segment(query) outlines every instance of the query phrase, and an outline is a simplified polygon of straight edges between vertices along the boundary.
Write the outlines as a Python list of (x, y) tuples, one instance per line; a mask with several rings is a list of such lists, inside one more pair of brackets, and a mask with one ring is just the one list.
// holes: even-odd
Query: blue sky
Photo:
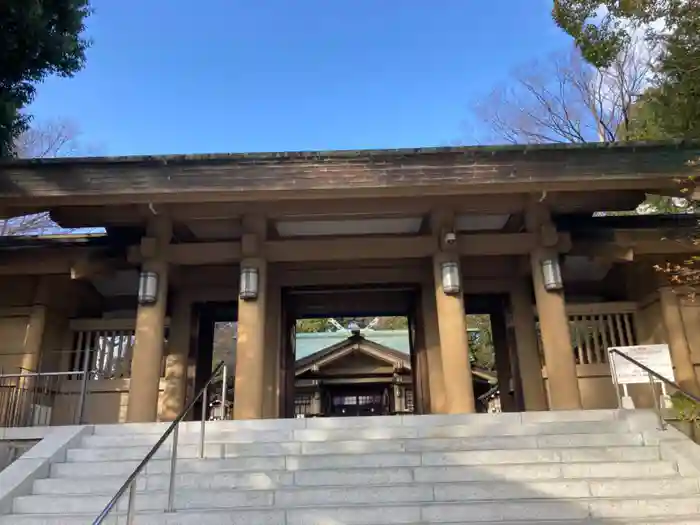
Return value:
[(550, 20), (551, 0), (199, 0), (91, 0), (96, 12), (88, 21), (88, 33), (94, 40), (86, 68), (72, 79), (50, 79), (43, 84), (31, 109), (38, 121), (64, 117), (76, 123), (96, 153), (114, 155), (213, 152), (309, 150), (411, 147), (480, 142), (480, 130), (471, 120), (470, 108), (517, 65), (567, 47), (569, 40)]

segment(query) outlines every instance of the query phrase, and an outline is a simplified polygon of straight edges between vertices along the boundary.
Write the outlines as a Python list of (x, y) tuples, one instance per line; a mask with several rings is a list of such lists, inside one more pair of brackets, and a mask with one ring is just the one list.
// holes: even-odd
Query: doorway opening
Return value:
[(388, 415), (402, 413), (413, 413), (413, 375), (410, 324), (408, 316), (383, 316), (369, 317), (360, 316), (308, 319), (298, 319), (295, 323), (294, 417), (357, 416)]
[(393, 285), (366, 287), (344, 287), (324, 288), (312, 287), (283, 289), (283, 308), (284, 338), (282, 342), (281, 403), (285, 417), (338, 417), (387, 415), (414, 412), (415, 383), (414, 348), (415, 339), (416, 307), (419, 291), (415, 285)]
[[(238, 301), (228, 301), (226, 302), (212, 302), (196, 303), (193, 307), (195, 325), (196, 343), (190, 347), (190, 361), (194, 366), (190, 366), (188, 398), (200, 390), (211, 376), (212, 372), (219, 362), (224, 361), (226, 368), (226, 385), (221, 379), (212, 385), (208, 392), (207, 409), (209, 418), (213, 408), (221, 412), (215, 417), (223, 419), (232, 419), (233, 391), (235, 380), (237, 317)], [(198, 403), (194, 408), (191, 418), (195, 421), (202, 418), (202, 403)], [(216, 405), (218, 399), (225, 402), (220, 406)], [(222, 394), (226, 387), (226, 395)]]

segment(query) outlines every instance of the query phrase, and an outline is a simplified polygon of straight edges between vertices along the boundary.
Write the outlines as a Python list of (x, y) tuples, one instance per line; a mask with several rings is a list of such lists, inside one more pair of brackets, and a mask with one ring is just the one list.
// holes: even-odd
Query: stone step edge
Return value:
[[(334, 508), (396, 507), (434, 505), (454, 505), (493, 504), (498, 505), (509, 502), (528, 503), (550, 503), (555, 502), (569, 504), (576, 504), (603, 501), (648, 501), (679, 501), (696, 500), (700, 490), (696, 493), (691, 493), (674, 496), (670, 495), (652, 496), (605, 497), (597, 496), (586, 496), (571, 498), (564, 498), (556, 496), (550, 496), (501, 499), (479, 499), (407, 502), (390, 502), (385, 505), (363, 502), (337, 504), (339, 503), (325, 504), (315, 503), (311, 505), (289, 506), (278, 506), (274, 504), (266, 507), (254, 506), (208, 507), (180, 509), (179, 512), (190, 511), (210, 511), (237, 510), (289, 510), (313, 508), (321, 508), (325, 509)], [(17, 496), (14, 500), (26, 500), (39, 497), (47, 499), (60, 500), (70, 495), (61, 494), (41, 495), (32, 495)], [(230, 494), (231, 490), (219, 489), (210, 489), (198, 490), (188, 489), (188, 492), (217, 493)], [(280, 491), (314, 490), (322, 490), (323, 486), (298, 489), (292, 488), (283, 489)], [(149, 496), (160, 496), (167, 497), (167, 491), (148, 491)], [(107, 497), (113, 494), (92, 494), (92, 496), (99, 496)], [(127, 492), (122, 499), (122, 504), (126, 506)], [(392, 488), (394, 485), (381, 485), (385, 488)], [(159, 510), (153, 511), (149, 510), (144, 512), (164, 512)], [(84, 497), (84, 495), (73, 495), (73, 497)], [(177, 497), (174, 505), (177, 509)], [(270, 490), (270, 492), (277, 492), (280, 490)]]
[[(576, 433), (568, 430), (581, 428), (586, 429), (585, 434), (596, 433), (614, 433), (637, 432), (649, 430), (658, 430), (657, 426), (643, 427), (632, 427), (627, 420), (605, 420), (601, 421), (554, 421), (521, 423), (509, 422), (498, 425), (476, 426), (472, 423), (462, 422), (454, 422), (449, 424), (431, 425), (391, 425), (382, 427), (377, 425), (357, 426), (346, 426), (279, 428), (236, 428), (232, 425), (219, 425), (206, 428), (205, 434), (232, 434), (253, 435), (266, 434), (271, 435), (284, 433), (291, 434), (297, 433), (340, 432), (397, 433), (405, 432), (417, 434), (429, 430), (439, 429), (443, 430), (468, 428), (478, 436), (503, 435), (522, 435), (523, 430), (530, 432), (555, 430), (559, 433)], [(122, 426), (129, 426), (125, 422), (113, 432), (106, 432), (97, 425), (93, 425), (93, 432), (85, 436), (103, 438), (126, 437), (160, 436), (167, 430), (167, 426), (157, 429), (151, 428), (141, 431), (134, 429), (130, 432), (125, 432)], [(199, 422), (195, 428), (180, 427), (180, 436), (200, 436), (201, 430)], [(600, 432), (601, 426), (603, 430), (614, 428), (613, 432)], [(515, 432), (511, 434), (504, 434), (504, 432)]]
[[(272, 505), (265, 507), (254, 506), (234, 507), (210, 507), (178, 509), (173, 514), (196, 513), (225, 513), (229, 514), (233, 511), (237, 512), (293, 512), (303, 510), (324, 510), (331, 509), (338, 510), (371, 509), (402, 508), (442, 506), (462, 506), (490, 504), (498, 506), (509, 502), (541, 504), (558, 503), (576, 505), (603, 502), (640, 502), (641, 498), (630, 497), (616, 498), (592, 497), (588, 498), (533, 498), (490, 500), (433, 501), (388, 503), (384, 505), (361, 503), (348, 504), (287, 506), (281, 507)], [(37, 513), (22, 513), (12, 512), (9, 516), (59, 518), (64, 519), (71, 516), (81, 517), (88, 516), (96, 517), (96, 513), (92, 512), (66, 514), (61, 512), (55, 514)], [(644, 496), (642, 503), (657, 501), (665, 501), (675, 503), (680, 503), (697, 499), (691, 495), (685, 496)], [(674, 518), (672, 523), (676, 523), (678, 516), (674, 515), (650, 515), (643, 518), (635, 518), (638, 524), (646, 520), (656, 520)], [(136, 515), (161, 515), (165, 513), (163, 509), (137, 511)], [(111, 515), (126, 515), (126, 502), (124, 501), (118, 508), (112, 511)], [(611, 518), (590, 517), (597, 524), (601, 523), (601, 519), (605, 520), (606, 525)], [(700, 521), (700, 514), (692, 517)], [(547, 519), (538, 522), (546, 525)], [(555, 523), (562, 520), (549, 520)], [(462, 523), (460, 522), (440, 522), (444, 523)], [(490, 522), (473, 522), (477, 524)], [(21, 496), (26, 499), (32, 496)], [(615, 519), (625, 519), (625, 517), (619, 517)], [(361, 525), (376, 525), (365, 523)], [(496, 523), (503, 524), (503, 520)]]
[[(573, 445), (569, 448), (620, 447), (647, 447), (658, 446), (659, 441), (657, 436), (647, 440), (642, 432), (636, 432), (632, 434), (623, 433), (617, 434), (538, 434), (511, 436), (498, 436), (499, 440), (503, 438), (512, 440), (546, 438), (569, 436), (580, 437), (585, 443)], [(210, 446), (237, 445), (243, 446), (250, 445), (300, 445), (322, 443), (338, 444), (343, 443), (384, 443), (388, 441), (401, 443), (405, 442), (410, 443), (422, 441), (456, 441), (471, 440), (478, 441), (483, 437), (496, 437), (494, 436), (459, 436), (437, 437), (389, 437), (384, 438), (370, 439), (331, 439), (327, 440), (313, 439), (299, 439), (272, 441), (236, 441), (214, 440), (205, 442), (205, 447)], [(587, 438), (600, 435), (611, 436), (625, 436), (634, 435), (640, 438), (639, 443), (617, 445), (597, 444), (585, 444)], [(151, 448), (154, 444), (145, 443), (136, 445), (125, 444), (121, 445), (97, 445), (83, 444), (77, 447), (73, 447), (69, 450), (121, 450), (133, 448)], [(181, 439), (178, 444), (179, 447), (199, 447), (199, 441), (188, 442)], [(167, 440), (160, 448), (170, 448), (171, 442)], [(476, 449), (480, 450), (495, 450), (493, 449)]]
[[(301, 469), (293, 470), (283, 469), (247, 470), (223, 468), (215, 472), (183, 471), (177, 468), (177, 475), (186, 474), (200, 475), (209, 477), (218, 474), (239, 474), (243, 475), (277, 473), (287, 474), (297, 472), (330, 472), (345, 471), (356, 472), (368, 469), (402, 469), (435, 468), (443, 469), (462, 468), (479, 468), (485, 465), (424, 465), (385, 467), (347, 467), (328, 469)], [(676, 462), (668, 459), (656, 459), (658, 460), (628, 461), (594, 461), (554, 462), (544, 463), (544, 465), (589, 465), (594, 464), (598, 466), (605, 465), (617, 465), (618, 463), (644, 465), (655, 463), (665, 463), (672, 466), (675, 472), (682, 478), (689, 477), (680, 475)], [(52, 472), (46, 479), (64, 480), (71, 479), (78, 479), (82, 480), (91, 479), (118, 478), (126, 479), (123, 474), (108, 474), (104, 476), (57, 476)], [(486, 465), (493, 467), (507, 467), (518, 468), (542, 465), (542, 463), (495, 463)], [(149, 473), (147, 468), (138, 477), (168, 476), (169, 472), (155, 473)], [(212, 462), (226, 460), (219, 458), (189, 459), (181, 459), (185, 461), (201, 461)], [(153, 459), (150, 461), (157, 461), (161, 462), (170, 461), (169, 459)], [(95, 461), (94, 463), (116, 463), (113, 461)], [(580, 478), (563, 478), (567, 479), (582, 479)], [(612, 478), (599, 478), (603, 480)], [(59, 465), (67, 463), (56, 463)], [(76, 463), (68, 463), (73, 465)]]
[[(626, 518), (605, 518), (604, 525), (700, 525), (700, 516), (672, 516), (670, 521), (668, 517), (662, 517), (636, 518), (632, 517)], [(476, 522), (454, 521), (442, 521), (441, 524), (448, 525), (601, 525), (601, 518), (585, 518), (587, 519), (520, 521), (480, 521)], [(23, 524), (28, 520), (61, 520), (57, 525), (63, 525), (68, 520), (76, 520), (80, 525), (84, 525), (86, 519), (95, 519), (92, 514), (65, 514), (60, 516), (41, 514), (12, 514), (10, 515), (0, 515), (0, 525), (14, 525), (15, 521), (5, 521), (21, 517)], [(222, 514), (216, 511), (201, 511), (197, 510), (192, 512), (188, 511), (178, 511), (182, 514), (202, 514), (206, 513), (217, 514)], [(425, 522), (409, 522), (400, 525), (431, 525)], [(136, 516), (150, 516), (156, 514), (153, 512), (139, 512)], [(366, 523), (362, 525), (386, 525), (382, 523)], [(47, 525), (45, 521), (35, 521), (41, 525)], [(124, 514), (117, 514), (123, 517)]]
[[(636, 478), (591, 478), (587, 477), (569, 478), (562, 477), (541, 479), (505, 479), (461, 481), (418, 481), (383, 483), (376, 483), (368, 482), (360, 484), (284, 485), (273, 487), (258, 488), (254, 487), (209, 487), (200, 489), (192, 486), (182, 487), (175, 486), (176, 491), (221, 493), (240, 492), (268, 492), (337, 489), (380, 488), (398, 488), (453, 485), (479, 485), (503, 483), (508, 484), (547, 483), (553, 484), (558, 483), (584, 482), (589, 483), (618, 482), (631, 483), (649, 481), (659, 482), (666, 481), (695, 480), (698, 496), (700, 496), (700, 480), (694, 478), (684, 477), (677, 475), (649, 476)], [(115, 491), (67, 492), (33, 492), (19, 497), (24, 498), (37, 496), (57, 498), (70, 497), (99, 496), (105, 497), (115, 495)], [(137, 494), (153, 496), (167, 494), (165, 489), (149, 489), (137, 488)], [(577, 501), (587, 498), (597, 498), (593, 496), (570, 498)], [(52, 478), (46, 478), (56, 481), (66, 481)], [(158, 475), (166, 479), (168, 475)], [(539, 499), (537, 498), (523, 498), (527, 499)], [(123, 476), (118, 478), (124, 480)], [(660, 496), (664, 498), (671, 496)]]
[[(224, 456), (212, 459), (225, 459), (263, 457), (297, 457), (320, 456), (401, 454), (406, 453), (411, 454), (461, 452), (488, 452), (501, 451), (505, 452), (516, 451), (565, 451), (578, 450), (635, 448), (644, 449), (658, 449), (658, 445), (632, 444), (616, 444), (612, 445), (588, 445), (545, 447), (536, 446), (532, 447), (504, 448), (433, 448), (409, 450), (347, 451), (331, 451), (291, 453), (285, 451), (269, 454), (244, 454), (237, 456)], [(77, 448), (69, 449), (67, 453), (76, 452), (109, 451), (115, 455), (130, 447), (111, 448)], [(88, 459), (71, 459), (64, 462), (69, 463), (106, 462), (102, 459), (93, 460)], [(237, 444), (222, 443), (207, 445), (214, 447), (220, 447), (221, 452), (225, 453), (224, 446)], [(139, 461), (142, 457), (132, 459), (121, 459), (117, 458), (113, 461)], [(162, 454), (167, 453), (169, 460), (170, 449), (166, 447), (159, 450)], [(186, 457), (178, 456), (178, 459), (201, 459), (197, 457)], [(197, 445), (185, 445), (193, 450)], [(209, 459), (206, 454), (205, 448), (205, 459)], [(148, 451), (142, 454), (144, 458)], [(157, 456), (153, 459), (163, 459)]]
[[(686, 515), (684, 516), (653, 516), (645, 518), (626, 517), (618, 518), (605, 518), (604, 525), (685, 525), (689, 524), (696, 525), (700, 524), (700, 515)], [(504, 525), (601, 525), (601, 518), (588, 517), (583, 519), (557, 520), (491, 521), (466, 522), (462, 521), (446, 521), (440, 522), (448, 525)], [(0, 515), (0, 524), (14, 524), (10, 520), (19, 516), (24, 520), (69, 519), (81, 520), (79, 524), (84, 525), (86, 517), (92, 520), (95, 516), (89, 513), (79, 514), (71, 513), (58, 516), (54, 514), (16, 514)], [(188, 510), (178, 511), (178, 514), (223, 514), (227, 516), (228, 512), (225, 508), (223, 511), (217, 510)], [(137, 513), (137, 516), (165, 515), (161, 512), (146, 511)], [(424, 522), (409, 522), (400, 525), (429, 525)], [(368, 523), (362, 525), (385, 525), (385, 523)], [(126, 514), (119, 512), (116, 516), (123, 516)], [(282, 510), (273, 512), (286, 512)]]
[[(416, 465), (394, 466), (373, 466), (343, 467), (320, 469), (273, 469), (269, 470), (251, 469), (236, 469), (226, 468), (209, 472), (181, 470), (181, 461), (211, 463), (219, 461), (235, 460), (240, 458), (207, 458), (202, 459), (194, 458), (178, 458), (178, 473), (214, 475), (218, 473), (237, 473), (244, 474), (274, 472), (281, 472), (285, 473), (298, 471), (309, 472), (346, 470), (353, 471), (360, 471), (366, 469), (387, 469), (398, 468), (405, 469), (428, 468), (463, 468), (502, 467), (525, 467), (543, 465), (608, 465), (620, 463), (627, 464), (644, 464), (661, 462), (671, 464), (678, 472), (678, 466), (675, 461), (667, 459), (643, 460), (638, 461), (626, 460), (590, 461), (565, 462), (561, 461), (549, 462), (509, 463), (488, 463), (464, 465)], [(56, 463), (52, 466), (63, 465), (76, 465), (87, 463), (92, 465), (101, 464), (107, 465), (124, 463), (126, 461), (95, 461), (91, 462), (68, 462)], [(81, 479), (102, 478), (98, 475), (84, 476), (67, 475), (58, 476), (51, 470), (49, 479)], [(147, 476), (167, 475), (167, 472), (161, 473), (149, 473), (148, 466), (140, 475)], [(149, 462), (169, 463), (170, 459), (166, 458), (159, 459), (154, 458)], [(244, 459), (264, 459), (266, 456), (251, 456)], [(110, 474), (103, 477), (123, 476), (121, 474)], [(125, 460), (133, 462), (138, 466), (138, 460)], [(301, 456), (274, 456), (278, 457), (291, 457), (296, 458)]]
[[(479, 468), (480, 466), (461, 465), (431, 466), (386, 467), (364, 467), (333, 469), (317, 469), (287, 470), (279, 469), (244, 471), (232, 469), (225, 469), (215, 472), (187, 471), (177, 471), (176, 476), (188, 475), (210, 478), (219, 474), (226, 475), (236, 474), (245, 475), (292, 474), (299, 471), (311, 475), (315, 473), (321, 476), (326, 473), (347, 472), (356, 472), (368, 469), (373, 470), (396, 469), (412, 471), (416, 469), (446, 469)], [(92, 481), (101, 480), (126, 480), (124, 475), (109, 474), (102, 476), (97, 475), (81, 477), (71, 476), (51, 476), (35, 480), (35, 482), (46, 481), (66, 482), (66, 480)], [(637, 465), (647, 465), (663, 463), (673, 467), (674, 474), (654, 475), (646, 476), (642, 479), (688, 479), (693, 477), (681, 475), (675, 462), (662, 460), (656, 461), (642, 461), (633, 463)], [(574, 480), (609, 480), (616, 479), (622, 481), (628, 481), (638, 479), (633, 477), (623, 477), (619, 478), (611, 477), (582, 476), (578, 477), (545, 478), (544, 481), (551, 479)], [(169, 477), (169, 473), (152, 473), (142, 472), (137, 479), (164, 478)], [(541, 465), (537, 463), (511, 463), (491, 466), (524, 467), (535, 467)], [(592, 464), (584, 462), (575, 462), (573, 463), (546, 463), (546, 465), (572, 465), (579, 466)], [(502, 479), (496, 481), (537, 481), (537, 478), (516, 478)], [(617, 462), (595, 462), (597, 466), (604, 465), (617, 466)], [(628, 464), (632, 462), (621, 462)]]
[[(658, 446), (650, 446), (633, 445), (629, 446), (593, 447), (567, 447), (561, 448), (553, 447), (549, 448), (509, 449), (433, 450), (409, 451), (362, 452), (293, 454), (285, 453), (265, 455), (248, 455), (212, 457), (207, 455), (203, 458), (178, 456), (178, 461), (227, 460), (243, 460), (281, 458), (298, 458), (359, 457), (397, 455), (450, 454), (489, 452), (529, 452), (534, 451), (567, 453), (580, 450), (591, 451), (597, 449), (638, 449), (643, 450), (647, 449), (656, 450), (659, 459), (661, 459), (661, 453)], [(139, 462), (142, 457), (131, 459), (122, 459), (116, 458), (112, 460), (99, 459), (95, 460), (90, 459), (66, 460), (60, 464), (83, 464), (122, 463), (126, 461), (132, 461)], [(565, 463), (564, 461), (542, 461), (534, 464), (558, 464)], [(170, 456), (159, 458), (154, 457), (151, 461), (170, 461)], [(513, 463), (479, 463), (470, 466), (501, 464), (508, 465)], [(613, 462), (622, 462), (639, 461), (618, 458)], [(600, 461), (593, 460), (584, 463), (599, 463)], [(455, 465), (459, 466), (469, 466), (471, 465)], [(436, 465), (424, 465), (428, 466), (438, 466)]]
[[(508, 423), (512, 429), (495, 426), (482, 429), (465, 423), (431, 426), (397, 426), (381, 427), (377, 426), (357, 427), (303, 427), (292, 429), (262, 429), (244, 428), (240, 429), (220, 428), (208, 428), (205, 432), (205, 436), (220, 434), (231, 434), (252, 435), (265, 434), (270, 435), (284, 433), (293, 434), (299, 432), (309, 433), (324, 432), (341, 433), (339, 432), (359, 433), (363, 432), (381, 434), (400, 433), (407, 430), (415, 430), (418, 437), (430, 437), (419, 435), (427, 428), (444, 430), (470, 428), (470, 436), (481, 437), (506, 436), (504, 437), (561, 434), (615, 434), (638, 433), (657, 430), (653, 428), (634, 430), (624, 421), (605, 420), (607, 421), (570, 421), (530, 423)], [(84, 436), (99, 438), (138, 437), (148, 436), (155, 438), (162, 436), (166, 428), (161, 431), (122, 433), (118, 432), (112, 433), (95, 432)], [(573, 424), (590, 425), (592, 432), (562, 432), (562, 429)], [(180, 436), (200, 436), (200, 430), (180, 429)], [(611, 432), (599, 432), (601, 422), (609, 425), (608, 429), (615, 429)]]

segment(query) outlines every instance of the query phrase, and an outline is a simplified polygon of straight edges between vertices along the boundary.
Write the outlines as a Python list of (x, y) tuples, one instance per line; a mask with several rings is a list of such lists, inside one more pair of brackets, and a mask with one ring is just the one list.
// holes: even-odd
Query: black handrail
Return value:
[(631, 357), (612, 347), (608, 352), (617, 354), (640, 368), (652, 376), (670, 386), (684, 395), (688, 398), (697, 403), (700, 404), (700, 398), (686, 391), (673, 381), (663, 376)]
[[(225, 364), (223, 360), (218, 364), (205, 384), (197, 393), (191, 401), (175, 419), (145, 457), (131, 474), (98, 516), (94, 521), (92, 525), (101, 525), (113, 508), (160, 448), (179, 424), (194, 406), (208, 388)], [(201, 409), (206, 411), (206, 406)]]

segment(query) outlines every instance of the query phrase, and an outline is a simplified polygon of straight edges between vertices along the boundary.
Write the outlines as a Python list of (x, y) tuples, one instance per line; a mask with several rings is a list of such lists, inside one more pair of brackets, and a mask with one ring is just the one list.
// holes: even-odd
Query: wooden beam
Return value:
[(635, 250), (631, 247), (608, 242), (590, 241), (579, 241), (574, 243), (569, 254), (601, 259), (606, 261), (619, 262), (631, 262), (634, 260)]
[(400, 258), (422, 258), (431, 256), (437, 248), (434, 239), (428, 236), (418, 237), (392, 237), (338, 238), (319, 240), (300, 240), (268, 241), (264, 248), (267, 259), (272, 262), (333, 261), (341, 260), (366, 259), (385, 259), (389, 256)]
[(0, 275), (30, 275), (53, 274), (69, 274), (76, 261), (84, 260), (90, 257), (91, 249), (82, 247), (72, 247), (74, 248), (52, 249), (43, 250), (35, 248), (5, 252), (0, 259)]
[[(205, 242), (203, 243), (193, 243), (171, 244), (166, 248), (166, 257), (169, 263), (176, 265), (195, 265), (218, 264), (228, 264), (240, 261), (242, 254), (241, 242)], [(138, 246), (133, 246), (128, 249), (128, 260), (130, 263), (137, 264), (141, 263), (147, 255), (144, 251), (148, 252), (151, 249), (142, 245)]]
[(306, 271), (302, 270), (296, 271), (280, 271), (277, 275), (282, 286), (316, 286), (343, 285), (350, 283), (359, 285), (372, 284), (397, 283), (416, 284), (425, 279), (425, 271), (417, 267), (407, 268), (370, 268)]
[[(438, 250), (437, 239), (429, 235), (406, 237), (351, 237), (341, 238), (268, 241), (261, 247), (264, 256), (270, 263), (304, 263), (308, 262), (401, 259), (418, 259), (431, 257)], [(505, 234), (482, 234), (458, 235), (456, 250), (461, 256), (468, 257), (520, 255), (529, 254), (536, 245), (538, 238), (537, 234), (527, 233)], [(187, 243), (170, 245), (167, 252), (168, 262), (177, 265), (231, 264), (240, 261), (243, 255), (242, 242), (209, 242), (207, 243)], [(139, 263), (150, 249), (147, 245), (129, 248), (129, 261), (135, 264)], [(568, 234), (563, 233), (559, 235), (559, 246), (562, 251), (566, 251), (570, 243)]]
[(118, 270), (124, 268), (124, 261), (109, 257), (100, 257), (96, 256), (88, 256), (76, 259), (72, 264), (70, 270), (71, 279), (78, 280), (85, 280), (100, 276), (107, 276), (112, 275)]
[[(487, 195), (450, 195), (440, 196), (412, 194), (401, 197), (371, 198), (334, 198), (307, 200), (271, 200), (263, 198), (258, 202), (199, 202), (193, 200), (158, 206), (162, 210), (166, 210), (175, 222), (186, 224), (192, 221), (206, 221), (229, 220), (251, 213), (262, 213), (274, 220), (285, 218), (314, 219), (336, 218), (345, 215), (361, 216), (424, 215), (435, 209), (451, 209), (456, 214), (513, 214), (522, 212), (527, 201), (527, 194), (514, 192), (509, 194)], [(88, 205), (78, 206), (71, 203), (52, 210), (52, 219), (64, 227), (76, 227), (143, 224), (151, 214), (147, 204), (128, 203), (105, 205)], [(550, 193), (546, 200), (553, 211), (560, 213), (632, 209), (644, 199), (644, 192), (619, 190), (611, 192), (582, 192), (578, 191)], [(24, 209), (8, 210), (9, 215), (19, 215)]]
[[(495, 234), (482, 234), (458, 235), (457, 250), (461, 256), (488, 256), (511, 255), (523, 255), (528, 254), (535, 249), (539, 242), (540, 236), (533, 233), (499, 233)], [(560, 248), (560, 251), (568, 251), (570, 244), (570, 238), (568, 233), (558, 233), (558, 241), (554, 243)]]

